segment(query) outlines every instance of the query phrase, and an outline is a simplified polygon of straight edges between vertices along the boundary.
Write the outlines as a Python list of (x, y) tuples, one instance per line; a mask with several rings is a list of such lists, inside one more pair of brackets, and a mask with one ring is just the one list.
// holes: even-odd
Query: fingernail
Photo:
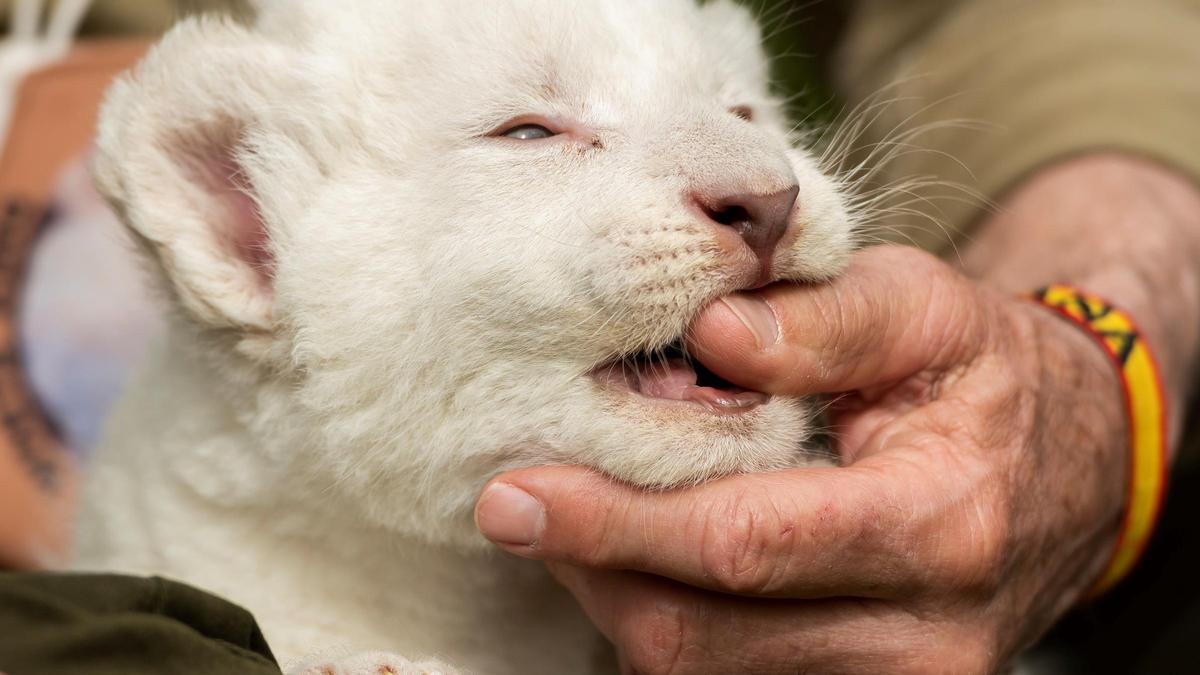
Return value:
[(539, 540), (545, 527), (545, 512), (541, 503), (530, 494), (507, 483), (495, 483), (486, 490), (480, 498), (476, 512), (476, 526), (484, 536), (496, 543), (517, 546), (531, 546)]
[(777, 320), (773, 310), (765, 300), (757, 294), (738, 293), (721, 298), (721, 302), (725, 304), (728, 309), (735, 314), (748, 331), (754, 336), (757, 348), (761, 350), (776, 344), (779, 339), (779, 329)]

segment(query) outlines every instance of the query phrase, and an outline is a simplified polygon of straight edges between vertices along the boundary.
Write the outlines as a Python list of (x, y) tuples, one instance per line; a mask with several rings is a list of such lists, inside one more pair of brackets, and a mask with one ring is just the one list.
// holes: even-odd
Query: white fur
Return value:
[[(704, 304), (745, 286), (752, 259), (686, 206), (689, 191), (771, 192), (800, 184), (791, 230), (775, 257), (775, 279), (820, 280), (840, 270), (850, 253), (850, 226), (841, 195), (794, 143), (780, 106), (768, 91), (767, 64), (753, 19), (726, 0), (698, 6), (691, 0), (477, 0), (310, 2), (264, 3), (253, 27), (195, 18), (176, 27), (133, 74), (115, 85), (103, 112), (95, 173), (99, 185), (155, 262), (178, 310), (167, 338), (115, 415), (94, 466), (77, 537), (79, 566), (171, 575), (225, 595), (253, 610), (283, 661), (338, 647), (430, 656), (479, 673), (583, 673), (604, 667), (602, 642), (567, 595), (536, 565), (492, 553), (471, 523), (473, 501), (487, 479), (506, 469), (549, 463), (583, 463), (638, 485), (668, 486), (801, 463), (809, 426), (806, 403), (781, 398), (739, 417), (657, 406), (602, 391), (586, 373), (603, 361), (675, 340)], [(267, 273), (235, 255), (229, 241), (240, 214), (238, 199), (211, 169), (223, 161), (234, 165), (265, 222), (274, 262)], [(483, 136), (525, 113), (555, 117), (572, 126), (570, 138), (527, 144)], [(754, 107), (752, 124), (728, 112), (740, 104)]]

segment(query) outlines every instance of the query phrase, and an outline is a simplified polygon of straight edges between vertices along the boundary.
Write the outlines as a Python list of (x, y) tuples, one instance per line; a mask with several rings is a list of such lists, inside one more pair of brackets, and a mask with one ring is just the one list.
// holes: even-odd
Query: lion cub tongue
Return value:
[(651, 398), (682, 401), (692, 401), (723, 409), (740, 409), (753, 407), (768, 401), (770, 396), (759, 392), (744, 390), (736, 387), (722, 388), (699, 386), (697, 373), (693, 365), (682, 359), (672, 358), (659, 362), (644, 364), (637, 368), (638, 390), (642, 395)]
[(674, 400), (691, 400), (690, 391), (696, 389), (697, 374), (692, 365), (682, 359), (671, 358), (638, 365), (636, 372), (638, 383), (638, 391), (646, 397)]

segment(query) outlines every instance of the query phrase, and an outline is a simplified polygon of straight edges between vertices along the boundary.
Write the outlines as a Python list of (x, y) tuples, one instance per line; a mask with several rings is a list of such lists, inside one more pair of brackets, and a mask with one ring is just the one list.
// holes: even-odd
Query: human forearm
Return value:
[[(967, 273), (1011, 294), (1055, 282), (1070, 283), (1108, 299), (1135, 317), (1159, 361), (1172, 410), (1182, 410), (1190, 394), (1200, 353), (1200, 189), (1184, 177), (1150, 162), (1120, 155), (1091, 155), (1068, 160), (1039, 172), (1001, 202), (1000, 211), (984, 220), (971, 243), (962, 249), (962, 266)], [(1171, 417), (1173, 436), (1178, 437), (1182, 422), (1180, 414)]]

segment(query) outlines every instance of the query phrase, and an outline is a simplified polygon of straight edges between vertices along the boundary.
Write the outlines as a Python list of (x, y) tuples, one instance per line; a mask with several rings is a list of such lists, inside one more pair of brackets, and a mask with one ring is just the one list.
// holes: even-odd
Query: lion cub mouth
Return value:
[(640, 399), (657, 404), (699, 407), (712, 413), (725, 414), (739, 414), (747, 412), (770, 401), (768, 394), (739, 387), (721, 378), (685, 352), (678, 341), (660, 350), (635, 354), (603, 364), (591, 372), (592, 376), (605, 389), (634, 396)]

